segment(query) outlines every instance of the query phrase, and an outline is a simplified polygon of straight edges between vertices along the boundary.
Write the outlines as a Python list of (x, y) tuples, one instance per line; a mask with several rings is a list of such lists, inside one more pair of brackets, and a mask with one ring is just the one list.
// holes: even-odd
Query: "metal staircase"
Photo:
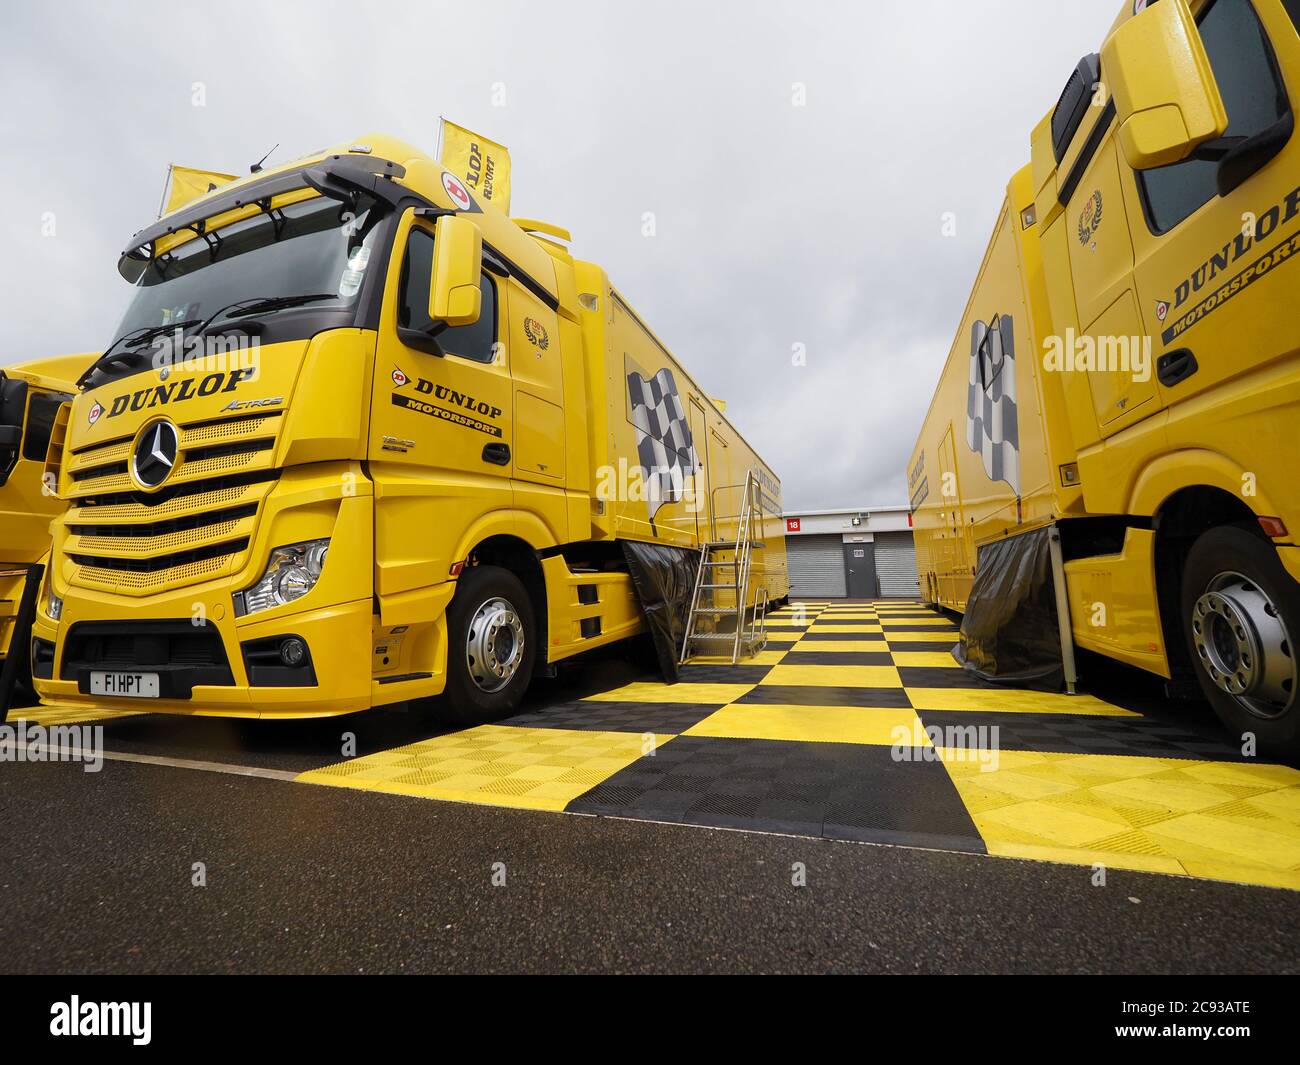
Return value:
[(701, 557), (697, 571), (680, 659), (683, 664), (709, 644), (731, 644), (733, 665), (745, 654), (757, 653), (765, 644), (766, 588), (760, 588), (751, 601), (749, 588), (753, 549), (766, 547), (763, 541), (753, 539), (756, 529), (761, 536), (765, 517), (762, 488), (755, 471), (750, 469), (744, 483), (713, 489), (711, 505), (719, 492), (742, 489), (741, 507), (736, 517), (736, 540), (717, 538), (717, 506), (710, 505), (711, 539), (701, 545)]

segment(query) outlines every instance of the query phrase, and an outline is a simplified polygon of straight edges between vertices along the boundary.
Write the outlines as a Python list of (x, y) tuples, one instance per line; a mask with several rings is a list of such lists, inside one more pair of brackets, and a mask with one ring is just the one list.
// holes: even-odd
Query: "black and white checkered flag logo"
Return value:
[(1019, 494), (1018, 427), (1015, 387), (1015, 361), (1013, 321), (1009, 315), (995, 316), (990, 325), (978, 320), (973, 324), (967, 400), (967, 443), (971, 450), (981, 455), (983, 466), (990, 479), (1005, 481)]
[(685, 412), (679, 397), (671, 370), (663, 368), (650, 380), (633, 371), (627, 377), (631, 409), (631, 419), (637, 434), (639, 466), (646, 490), (648, 510), (651, 522), (662, 504), (677, 502), (683, 498), (686, 478), (698, 472), (699, 464)]

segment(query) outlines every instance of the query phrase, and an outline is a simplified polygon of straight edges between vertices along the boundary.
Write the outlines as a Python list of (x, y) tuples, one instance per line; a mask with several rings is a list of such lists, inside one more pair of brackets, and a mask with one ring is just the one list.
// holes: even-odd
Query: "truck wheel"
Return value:
[(1224, 527), (1205, 532), (1193, 545), (1186, 562), (1181, 593), (1182, 615), (1187, 642), (1200, 685), (1216, 714), (1236, 738), (1252, 732), (1256, 737), (1259, 753), (1294, 761), (1300, 757), (1300, 683), (1294, 638), (1300, 637), (1300, 588), (1283, 567), (1272, 545), (1242, 528)]
[(509, 571), (495, 566), (478, 566), (464, 571), (448, 611), (448, 673), (445, 691), (439, 702), (440, 715), (458, 724), (478, 724), (502, 718), (517, 708), (531, 679), (536, 653), (534, 614), (528, 595), (521, 581)]

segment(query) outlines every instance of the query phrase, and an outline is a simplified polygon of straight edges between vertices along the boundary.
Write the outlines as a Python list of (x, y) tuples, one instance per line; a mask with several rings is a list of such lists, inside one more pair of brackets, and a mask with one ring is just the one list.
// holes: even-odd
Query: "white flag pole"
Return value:
[(172, 177), (172, 171), (175, 164), (169, 164), (168, 167), (157, 217), (161, 218), (163, 214)]

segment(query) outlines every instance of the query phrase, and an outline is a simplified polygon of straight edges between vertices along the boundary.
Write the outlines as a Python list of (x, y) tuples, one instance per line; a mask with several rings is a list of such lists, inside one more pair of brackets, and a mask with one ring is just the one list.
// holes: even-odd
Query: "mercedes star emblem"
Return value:
[(163, 420), (154, 423), (146, 428), (136, 443), (133, 460), (133, 472), (138, 483), (147, 488), (156, 488), (169, 476), (175, 465), (178, 452), (178, 435), (176, 427), (170, 421)]

